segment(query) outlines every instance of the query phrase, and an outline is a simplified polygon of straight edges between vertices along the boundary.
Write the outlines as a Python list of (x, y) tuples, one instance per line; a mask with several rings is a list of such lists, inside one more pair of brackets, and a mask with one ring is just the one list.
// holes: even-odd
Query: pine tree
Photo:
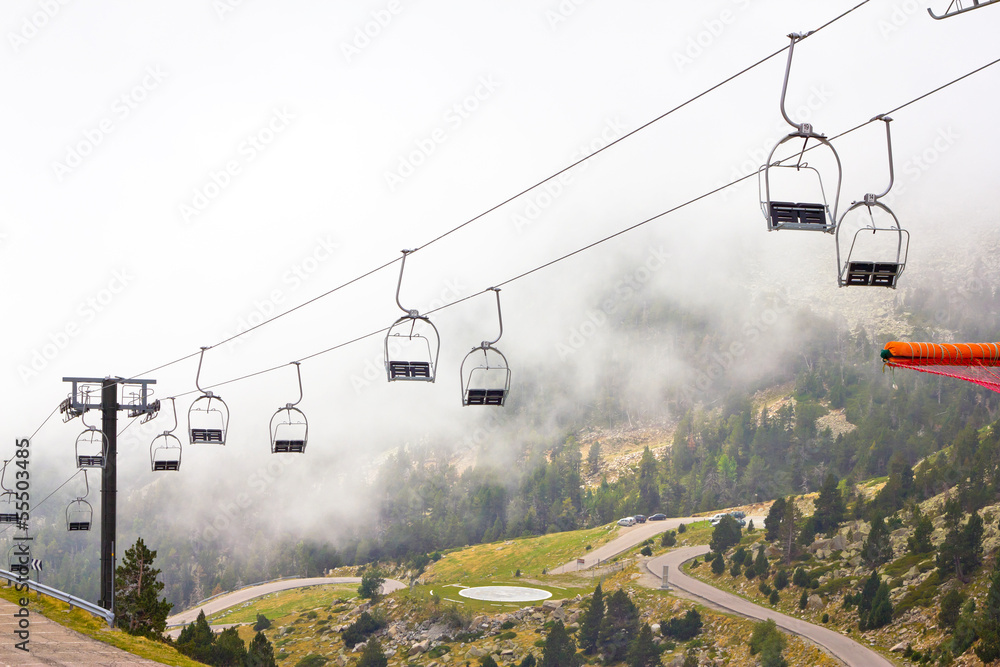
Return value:
[(362, 575), (360, 585), (358, 589), (358, 595), (363, 599), (377, 600), (380, 594), (382, 586), (385, 580), (380, 571), (375, 568), (368, 568)]
[(939, 550), (936, 560), (937, 567), (942, 578), (953, 573), (965, 584), (968, 580), (968, 575), (981, 564), (982, 554), (982, 538), (984, 530), (982, 518), (974, 511), (964, 526), (954, 526), (948, 533)]
[(639, 629), (639, 611), (623, 589), (618, 589), (607, 597), (606, 610), (599, 635), (599, 648), (607, 663), (618, 662), (625, 659), (628, 646), (632, 641)]
[(272, 644), (268, 641), (263, 632), (258, 631), (252, 641), (247, 651), (246, 662), (246, 667), (277, 667)]
[(725, 515), (714, 528), (710, 544), (711, 551), (718, 553), (723, 552), (740, 542), (742, 535), (741, 527), (734, 517), (729, 515)]
[(754, 569), (758, 577), (762, 578), (762, 579), (767, 577), (769, 573), (769, 563), (764, 552), (764, 547), (762, 544), (758, 550), (756, 558), (754, 562)]
[(931, 538), (933, 531), (933, 524), (929, 516), (921, 515), (917, 518), (913, 536), (908, 538), (907, 543), (908, 550), (913, 554), (919, 554), (932, 552), (934, 548)]
[(654, 667), (660, 664), (660, 655), (659, 650), (653, 640), (651, 629), (649, 624), (643, 623), (635, 639), (628, 649), (627, 660), (628, 667)]
[(156, 579), (161, 571), (152, 567), (157, 553), (148, 549), (140, 537), (135, 544), (125, 552), (121, 565), (116, 569), (115, 576), (116, 598), (115, 602), (116, 622), (120, 627), (131, 634), (147, 636), (153, 638), (159, 637), (165, 629), (167, 617), (173, 605), (164, 599), (158, 599), (158, 595), (164, 589), (164, 584)]
[(990, 580), (990, 584), (981, 614), (977, 624), (981, 641), (975, 648), (976, 655), (985, 663), (989, 663), (1000, 658), (1000, 554), (998, 554)]
[(798, 521), (800, 517), (799, 512), (795, 505), (793, 500), (789, 499), (782, 514), (781, 522), (778, 528), (778, 536), (781, 546), (784, 561), (786, 565), (790, 565), (797, 552)]
[(770, 541), (774, 541), (778, 539), (778, 533), (784, 514), (787, 502), (784, 498), (779, 498), (772, 503), (767, 516), (764, 521), (765, 531), (765, 540)]
[(578, 644), (585, 654), (590, 655), (597, 650), (601, 626), (605, 612), (602, 587), (598, 584), (587, 608), (582, 616), (578, 633)]
[(212, 650), (215, 637), (208, 623), (203, 610), (201, 610), (195, 622), (184, 627), (179, 636), (176, 643), (178, 650), (185, 655), (197, 661), (207, 663), (212, 659)]
[(215, 639), (210, 664), (220, 667), (242, 667), (246, 661), (246, 648), (245, 644), (238, 634), (236, 627), (231, 627), (222, 631)]
[(357, 664), (357, 667), (387, 667), (388, 661), (377, 638), (371, 637), (365, 645)]
[[(547, 635), (543, 649), (543, 656), (541, 662), (541, 667), (578, 667), (580, 660), (576, 653), (573, 639), (568, 635), (562, 622), (557, 620)], [(615, 597), (610, 595), (609, 600)]]
[(838, 488), (837, 478), (830, 472), (825, 479), (815, 502), (814, 525), (816, 531), (825, 533), (835, 530), (844, 519), (846, 512), (846, 504)]
[(723, 557), (721, 553), (716, 553), (712, 561), (711, 569), (713, 573), (718, 575), (722, 574), (725, 570), (725, 562)]
[(876, 568), (892, 559), (893, 553), (889, 531), (881, 515), (876, 515), (872, 521), (870, 531), (862, 546), (861, 557), (869, 567)]

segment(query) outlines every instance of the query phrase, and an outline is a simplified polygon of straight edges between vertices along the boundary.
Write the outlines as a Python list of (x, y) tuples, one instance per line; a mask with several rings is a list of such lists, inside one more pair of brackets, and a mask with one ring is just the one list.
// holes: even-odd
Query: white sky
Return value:
[[(572, 162), (588, 150), (620, 136), (788, 43), (786, 33), (815, 29), (855, 2), (717, 0), (712, 2), (393, 0), (369, 2), (174, 0), (168, 3), (9, 0), (0, 12), (0, 126), (6, 129), (0, 152), (0, 265), (5, 279), (1, 432), (11, 454), (13, 438), (29, 435), (68, 391), (62, 376), (133, 375), (234, 335), (242, 321), (284, 311), (432, 239)], [(551, 199), (531, 195), (506, 206), (408, 259), (402, 302), (422, 311), (481, 290), (757, 169), (765, 150), (786, 132), (778, 108), (784, 54), (604, 153)], [(797, 280), (852, 303), (891, 300), (892, 293), (836, 291), (832, 238), (814, 234), (766, 234), (753, 181), (503, 289), (504, 350), (514, 369), (553, 358), (595, 305), (594, 293), (662, 251), (672, 258), (654, 281), (698, 299), (701, 290), (724, 290), (743, 260), (778, 272), (792, 293)], [(1000, 7), (933, 22), (920, 2), (875, 0), (797, 46), (788, 95), (790, 114), (805, 108), (817, 130), (833, 136), (996, 58)], [(300, 464), (307, 479), (317, 461), (333, 463), (379, 439), (401, 442), (441, 428), (459, 432), (482, 423), (484, 412), (460, 408), (457, 376), (462, 355), (496, 330), (491, 296), (480, 296), (435, 317), (443, 338), (439, 381), (432, 386), (385, 382), (377, 336), (301, 365), (314, 440)], [(997, 156), (998, 66), (893, 115), (897, 181), (892, 205), (913, 235), (909, 271), (949, 256), (947, 246), (920, 241), (994, 221)], [(205, 356), (207, 384), (279, 365), (387, 326), (400, 314), (393, 300), (399, 264)], [(224, 465), (229, 456), (266, 460), (268, 416), (298, 394), (292, 368), (218, 389), (232, 410), (230, 446), (186, 453), (185, 467)], [(845, 171), (841, 207), (886, 184), (884, 130), (875, 123), (837, 143)], [(72, 442), (81, 426), (52, 419), (35, 440), (34, 455), (51, 462), (60, 475), (35, 482), (47, 490), (73, 473)], [(196, 359), (156, 372), (159, 397), (193, 390)], [(158, 426), (122, 443), (121, 464), (150, 478), (145, 447)], [(399, 169), (415, 155), (412, 173)]]

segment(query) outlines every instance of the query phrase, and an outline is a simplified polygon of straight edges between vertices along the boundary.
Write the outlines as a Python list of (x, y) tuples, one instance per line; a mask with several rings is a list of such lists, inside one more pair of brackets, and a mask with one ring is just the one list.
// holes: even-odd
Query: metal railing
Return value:
[(0, 568), (0, 578), (7, 579), (9, 583), (20, 583), (25, 584), (31, 589), (69, 604), (71, 608), (77, 607), (105, 620), (110, 627), (114, 627), (114, 613), (97, 605), (46, 585), (28, 579), (24, 579), (19, 575)]

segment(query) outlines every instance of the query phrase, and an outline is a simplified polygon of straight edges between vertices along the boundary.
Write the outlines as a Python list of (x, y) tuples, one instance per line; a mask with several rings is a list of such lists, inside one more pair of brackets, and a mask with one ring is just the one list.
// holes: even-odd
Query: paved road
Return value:
[[(636, 546), (651, 537), (670, 530), (676, 530), (680, 524), (689, 524), (693, 522), (706, 520), (710, 517), (682, 517), (680, 518), (669, 518), (663, 521), (649, 522), (628, 527), (619, 527), (620, 536), (609, 542), (581, 556), (583, 563), (578, 563), (576, 559), (554, 569), (549, 574), (561, 574), (590, 568)], [(747, 516), (747, 524), (752, 519), (755, 526), (759, 528), (763, 526), (763, 516)]]
[(677, 549), (662, 556), (650, 559), (647, 564), (649, 571), (658, 578), (662, 578), (663, 565), (669, 566), (668, 584), (694, 597), (707, 602), (714, 607), (720, 607), (728, 611), (759, 620), (774, 619), (777, 625), (785, 630), (807, 638), (822, 647), (850, 667), (894, 667), (894, 663), (877, 653), (843, 635), (824, 627), (815, 625), (754, 604), (746, 600), (688, 576), (680, 571), (680, 565), (685, 561), (708, 552), (709, 546), (702, 545)]
[(138, 657), (105, 643), (92, 639), (54, 622), (39, 614), (29, 613), (29, 640), (27, 653), (14, 647), (14, 643), (20, 641), (14, 634), (18, 620), (14, 616), (20, 609), (13, 603), (0, 599), (0, 665), (89, 666), (156, 665), (160, 663)]
[[(167, 618), (167, 627), (189, 624), (194, 622), (202, 609), (208, 616), (251, 599), (279, 591), (302, 587), (348, 583), (355, 584), (362, 582), (360, 577), (317, 577), (309, 578), (286, 579), (250, 587), (214, 598), (203, 604)], [(388, 593), (406, 587), (403, 582), (387, 579), (382, 587), (382, 593)]]

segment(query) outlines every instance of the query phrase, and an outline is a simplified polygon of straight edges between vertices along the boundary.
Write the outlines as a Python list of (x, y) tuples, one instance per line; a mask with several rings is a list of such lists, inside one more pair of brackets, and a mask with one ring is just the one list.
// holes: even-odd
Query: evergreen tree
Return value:
[(164, 584), (156, 579), (161, 571), (152, 567), (157, 553), (148, 549), (140, 537), (135, 544), (125, 552), (122, 564), (115, 570), (115, 600), (116, 624), (131, 634), (158, 638), (165, 629), (167, 616), (173, 606), (164, 599), (158, 599), (158, 595), (164, 589)]
[(258, 631), (248, 647), (246, 659), (246, 667), (277, 667), (272, 645), (261, 631)]
[(960, 614), (962, 606), (966, 599), (962, 592), (957, 589), (951, 589), (941, 597), (939, 612), (937, 618), (939, 626), (946, 629), (953, 629), (955, 626)]
[(837, 478), (830, 472), (825, 479), (815, 502), (815, 507), (813, 518), (816, 532), (828, 533), (834, 530), (843, 522), (846, 512), (846, 504), (838, 488)]
[(660, 504), (659, 477), (657, 461), (647, 445), (644, 450), (639, 465), (639, 476), (638, 481), (639, 501), (643, 512), (655, 513)]
[(599, 635), (599, 648), (607, 663), (619, 662), (625, 659), (628, 646), (633, 640), (639, 628), (639, 611), (623, 589), (618, 589), (608, 596), (606, 600), (606, 610)]
[(486, 654), (480, 658), (480, 662), (479, 663), (480, 667), (499, 667), (497, 663), (491, 654)]
[(518, 667), (535, 667), (537, 663), (536, 659), (532, 653), (528, 653), (522, 660), (518, 665)]
[(936, 560), (937, 567), (942, 579), (953, 572), (963, 583), (968, 583), (968, 575), (981, 564), (982, 554), (982, 540), (984, 529), (982, 519), (977, 512), (973, 512), (964, 526), (954, 526), (948, 533), (939, 550)]
[(769, 573), (769, 563), (764, 552), (765, 550), (763, 544), (758, 549), (756, 558), (754, 562), (754, 569), (757, 576), (762, 578), (762, 579), (767, 577)]
[(195, 622), (183, 628), (176, 642), (177, 648), (183, 654), (199, 662), (208, 663), (212, 657), (212, 649), (215, 637), (208, 623), (203, 610), (201, 610)]
[(765, 540), (770, 541), (774, 541), (778, 539), (778, 533), (784, 514), (786, 506), (786, 500), (783, 498), (777, 498), (772, 504), (764, 521), (765, 531)]
[(212, 656), (210, 663), (217, 667), (241, 667), (245, 664), (247, 655), (245, 643), (238, 635), (236, 627), (232, 627), (224, 630), (217, 635), (211, 652)]
[(362, 575), (360, 585), (358, 589), (358, 595), (363, 599), (377, 600), (381, 592), (381, 588), (385, 580), (380, 571), (376, 568), (368, 568)]
[(971, 599), (966, 602), (956, 624), (952, 635), (952, 639), (950, 647), (951, 653), (956, 656), (963, 654), (978, 638), (975, 613), (976, 609), (975, 601)]
[(794, 503), (794, 500), (790, 499), (785, 506), (778, 529), (778, 535), (783, 555), (783, 559), (786, 565), (790, 565), (792, 561), (797, 554), (798, 521), (800, 517), (799, 512)]
[(660, 652), (653, 640), (651, 628), (648, 623), (643, 623), (635, 639), (628, 649), (627, 658), (627, 663), (628, 667), (654, 667), (660, 665)]
[(773, 584), (776, 590), (781, 590), (788, 586), (789, 580), (787, 570), (781, 568), (774, 577)]
[[(580, 659), (576, 653), (573, 639), (568, 635), (562, 622), (557, 620), (550, 630), (545, 641), (541, 663), (541, 667), (579, 667)], [(613, 595), (608, 598), (613, 599)]]
[[(976, 654), (985, 664), (1000, 659), (1000, 554), (998, 554), (990, 580), (990, 584), (981, 614), (978, 620), (977, 629), (981, 641), (975, 648)], [(942, 601), (942, 614), (945, 606)]]
[(917, 517), (916, 524), (914, 528), (914, 534), (907, 539), (907, 546), (910, 553), (917, 554), (928, 553), (934, 550), (934, 546), (931, 540), (931, 536), (933, 532), (933, 524), (929, 516), (921, 515)]
[(256, 622), (253, 627), (253, 630), (259, 632), (267, 629), (271, 627), (271, 622), (265, 615), (258, 613), (256, 618)]
[(590, 655), (597, 650), (601, 625), (605, 614), (605, 607), (601, 585), (598, 584), (586, 609), (582, 616), (578, 633), (578, 644), (585, 654)]
[(868, 566), (874, 568), (887, 562), (892, 559), (893, 553), (889, 531), (881, 515), (877, 515), (872, 519), (870, 531), (862, 546), (861, 557)]
[(740, 525), (733, 516), (725, 515), (714, 528), (710, 544), (711, 551), (718, 553), (723, 552), (739, 543), (742, 536), (742, 531)]
[(387, 667), (388, 661), (377, 638), (371, 637), (365, 645), (357, 664), (357, 667)]
[(600, 457), (600, 452), (601, 446), (599, 441), (595, 441), (591, 446), (588, 452), (588, 464), (591, 475), (595, 474), (599, 471)]
[(711, 568), (714, 574), (721, 575), (725, 570), (725, 562), (723, 557), (721, 553), (716, 553), (712, 561)]
[(691, 639), (698, 635), (702, 629), (702, 621), (699, 612), (695, 609), (689, 609), (683, 617), (678, 616), (665, 621), (661, 621), (661, 634), (672, 639), (679, 641), (686, 641)]

